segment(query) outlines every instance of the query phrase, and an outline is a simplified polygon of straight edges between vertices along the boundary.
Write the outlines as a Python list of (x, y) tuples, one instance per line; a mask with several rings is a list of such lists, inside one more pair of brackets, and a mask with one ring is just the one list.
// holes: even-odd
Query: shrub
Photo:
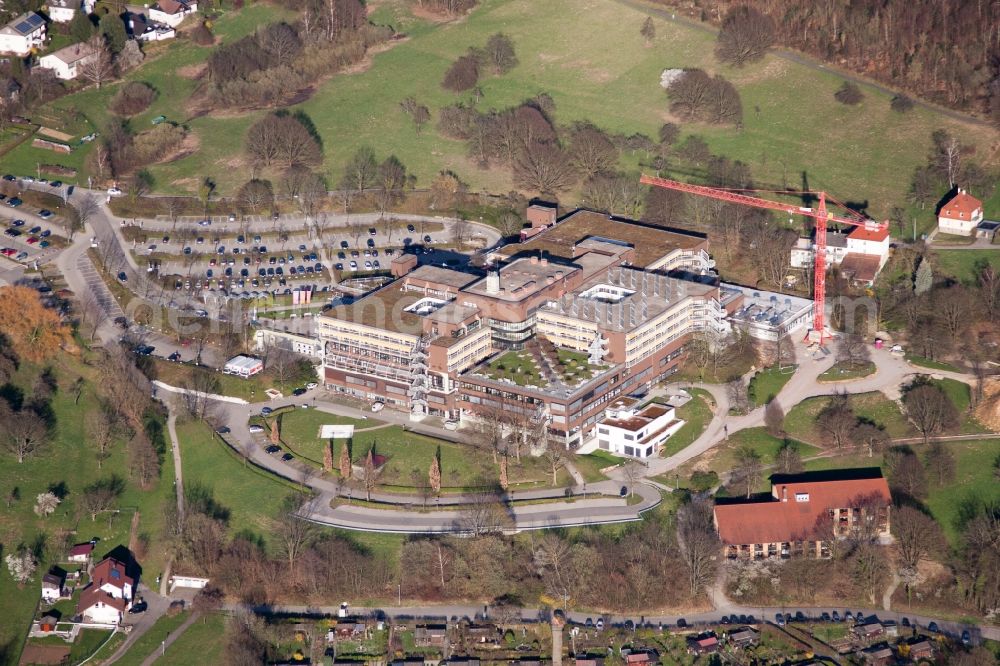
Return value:
[(865, 98), (859, 87), (855, 84), (846, 80), (834, 95), (835, 99), (845, 105), (857, 105)]
[(129, 82), (120, 88), (109, 104), (111, 111), (122, 116), (133, 116), (146, 110), (154, 100), (156, 96), (156, 91), (146, 83), (138, 82)]
[(690, 478), (690, 482), (692, 490), (699, 492), (707, 491), (717, 485), (719, 481), (719, 477), (715, 471), (694, 471)]
[(901, 113), (906, 113), (913, 109), (914, 105), (914, 101), (908, 96), (903, 93), (892, 98), (890, 105), (892, 110)]
[(210, 30), (204, 22), (203, 22), (196, 25), (189, 33), (191, 40), (196, 44), (200, 46), (211, 46), (214, 42), (214, 37)]
[(442, 85), (446, 89), (455, 92), (460, 92), (471, 89), (477, 84), (479, 76), (479, 63), (474, 55), (470, 54), (458, 58), (446, 72)]

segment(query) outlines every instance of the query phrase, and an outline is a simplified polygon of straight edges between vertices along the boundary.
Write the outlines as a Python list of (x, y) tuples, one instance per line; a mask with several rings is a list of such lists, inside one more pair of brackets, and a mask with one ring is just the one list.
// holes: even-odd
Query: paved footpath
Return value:
[(148, 656), (142, 662), (141, 666), (150, 666), (160, 658), (165, 652), (194, 622), (200, 618), (200, 613), (196, 612), (192, 612), (185, 622), (169, 634), (161, 644)]

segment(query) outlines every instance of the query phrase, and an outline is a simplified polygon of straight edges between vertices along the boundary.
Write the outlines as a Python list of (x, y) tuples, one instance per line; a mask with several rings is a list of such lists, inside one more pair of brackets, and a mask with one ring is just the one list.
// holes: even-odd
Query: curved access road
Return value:
[[(417, 494), (391, 493), (375, 489), (369, 493), (359, 485), (322, 477), (315, 466), (295, 460), (286, 461), (265, 451), (270, 443), (263, 433), (250, 433), (248, 420), (265, 406), (276, 407), (275, 401), (241, 404), (220, 399), (215, 401), (217, 412), (230, 431), (219, 436), (231, 447), (254, 464), (277, 475), (308, 487), (314, 496), (300, 508), (299, 516), (314, 523), (351, 530), (398, 533), (467, 533), (475, 530), (478, 520), (471, 509), (483, 500), (475, 495), (451, 494), (426, 498)], [(650, 483), (632, 483), (632, 497), (621, 497), (622, 481), (608, 480), (596, 483), (575, 485), (568, 488), (550, 488), (508, 491), (500, 498), (507, 516), (495, 521), (496, 526), (512, 531), (630, 522), (640, 520), (643, 514), (661, 502), (661, 492)], [(366, 418), (369, 414), (343, 405), (322, 400), (322, 390), (315, 389), (298, 398), (277, 401), (277, 405), (305, 406), (333, 414), (357, 419)], [(465, 435), (422, 424), (410, 424), (404, 415), (386, 410), (378, 418), (447, 439), (463, 439)]]

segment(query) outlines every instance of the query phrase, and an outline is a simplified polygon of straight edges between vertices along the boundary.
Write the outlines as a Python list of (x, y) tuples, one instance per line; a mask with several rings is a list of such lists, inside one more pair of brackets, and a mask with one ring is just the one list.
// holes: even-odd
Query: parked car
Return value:
[(23, 200), (17, 197), (13, 197), (8, 200), (7, 204), (11, 207), (18, 207), (23, 204)]
[(300, 387), (301, 388), (296, 388), (292, 393), (293, 396), (299, 396), (303, 395), (308, 391), (304, 388)]
[(119, 188), (115, 187), (110, 187), (112, 188), (108, 188), (107, 193), (110, 196), (120, 196), (124, 193)]
[(318, 384), (314, 382), (311, 382), (306, 385), (306, 389), (311, 390), (317, 388)]
[(123, 271), (122, 271), (118, 273), (118, 280), (122, 282), (127, 282), (128, 278), (127, 274)]
[(48, 219), (52, 217), (53, 217), (53, 213), (47, 209), (43, 209), (39, 211), (38, 215), (43, 219)]
[(264, 429), (262, 426), (255, 424), (249, 426), (249, 432), (254, 434), (263, 433)]
[(285, 462), (293, 461), (294, 457), (292, 454), (286, 452), (281, 456), (281, 460)]
[(181, 356), (180, 353), (175, 351), (166, 358), (171, 361), (176, 362), (180, 361)]
[(272, 408), (264, 406), (261, 410), (261, 415), (266, 416), (270, 415), (273, 411)]
[(276, 445), (270, 445), (265, 448), (265, 452), (272, 455), (276, 453), (281, 451), (281, 447), (280, 447)]

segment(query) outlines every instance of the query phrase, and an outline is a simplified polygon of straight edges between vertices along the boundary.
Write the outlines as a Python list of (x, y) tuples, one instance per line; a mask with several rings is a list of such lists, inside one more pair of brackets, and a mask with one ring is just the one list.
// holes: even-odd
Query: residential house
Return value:
[(415, 627), (414, 636), (415, 645), (420, 646), (430, 646), (444, 648), (448, 643), (447, 624), (422, 624)]
[[(839, 266), (842, 274), (857, 283), (870, 284), (888, 260), (891, 240), (888, 227), (880, 229), (863, 225), (854, 227), (847, 233), (829, 229), (826, 238), (827, 243), (826, 260), (827, 266)], [(815, 241), (811, 238), (798, 238), (790, 253), (790, 265), (794, 268), (808, 269), (813, 267), (815, 252)]]
[(637, 398), (627, 397), (618, 398), (606, 411), (606, 417), (597, 423), (595, 430), (599, 449), (615, 454), (643, 459), (656, 456), (665, 442), (683, 426), (685, 422), (676, 418), (674, 407), (653, 403), (639, 409)]
[(149, 19), (153, 22), (163, 24), (175, 29), (187, 16), (196, 12), (198, 6), (196, 0), (159, 0), (149, 8)]
[(98, 51), (88, 43), (78, 43), (63, 48), (50, 54), (43, 56), (39, 59), (39, 67), (53, 70), (56, 77), (62, 80), (73, 80), (89, 65), (100, 57)]
[(56, 23), (67, 23), (72, 21), (77, 11), (81, 11), (81, 4), (79, 0), (47, 0), (46, 5), (48, 9), (49, 18)]
[(930, 660), (934, 659), (935, 650), (932, 642), (926, 639), (923, 639), (908, 645), (908, 652), (909, 658), (915, 662), (921, 660)]
[(688, 653), (697, 656), (717, 653), (720, 647), (717, 635), (713, 632), (706, 632), (704, 633), (687, 637), (686, 641)]
[(116, 598), (130, 602), (133, 598), (135, 583), (134, 579), (127, 574), (125, 565), (114, 558), (108, 557), (95, 565), (91, 575), (91, 581), (87, 589), (97, 588)]
[(77, 611), (85, 621), (103, 624), (119, 624), (124, 617), (125, 612), (130, 604), (126, 599), (114, 596), (101, 587), (91, 584), (81, 593), (77, 607)]
[(850, 470), (833, 470), (792, 475), (773, 475), (771, 495), (748, 499), (718, 500), (714, 509), (714, 521), (723, 545), (724, 556), (730, 559), (743, 558), (751, 559), (777, 557), (786, 558), (796, 555), (828, 558), (830, 540), (845, 538), (860, 531), (877, 538), (884, 539), (890, 536), (890, 512), (891, 498), (888, 485), (879, 468), (861, 468)]
[(64, 591), (64, 577), (54, 570), (47, 573), (42, 576), (41, 597), (42, 601), (48, 603), (54, 603), (66, 595)]
[(982, 202), (969, 194), (963, 189), (959, 188), (956, 195), (943, 205), (938, 214), (938, 232), (964, 236), (972, 236), (975, 229), (983, 220), (983, 211)]
[(173, 27), (164, 24), (156, 23), (151, 20), (143, 14), (128, 12), (125, 22), (127, 27), (128, 34), (134, 39), (141, 42), (148, 42), (161, 41), (174, 38), (176, 33)]
[(729, 633), (727, 638), (730, 645), (737, 648), (745, 648), (755, 646), (759, 640), (759, 632), (750, 627), (742, 627)]
[(42, 47), (45, 42), (47, 32), (45, 19), (40, 14), (33, 12), (28, 12), (14, 19), (0, 29), (0, 54), (12, 54), (19, 57), (24, 57), (30, 54), (32, 50)]
[(895, 656), (892, 650), (889, 646), (882, 644), (883, 645), (873, 646), (862, 650), (861, 655), (866, 665), (873, 666), (886, 666), (895, 662)]
[(93, 542), (88, 542), (75, 545), (71, 548), (67, 559), (69, 562), (80, 563), (89, 563), (94, 546)]

